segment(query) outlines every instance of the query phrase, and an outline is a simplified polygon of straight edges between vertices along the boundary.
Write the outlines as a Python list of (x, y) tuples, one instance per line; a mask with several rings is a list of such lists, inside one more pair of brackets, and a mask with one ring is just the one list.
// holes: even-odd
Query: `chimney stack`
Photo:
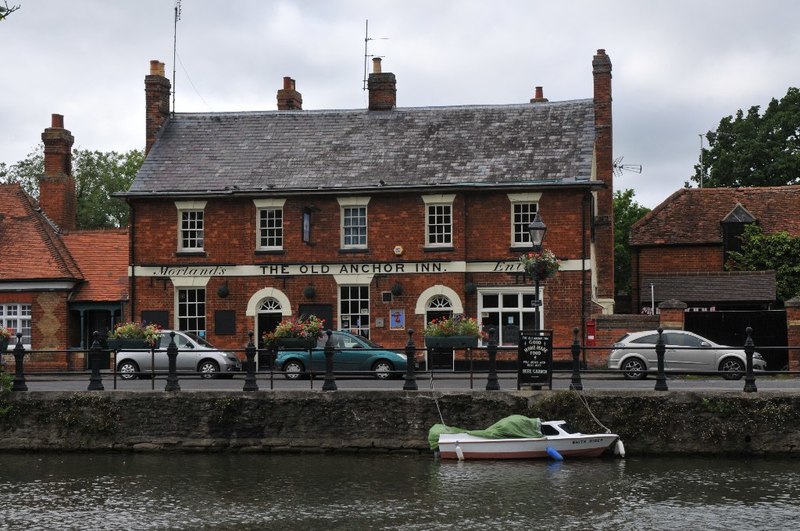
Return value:
[(64, 129), (64, 119), (62, 115), (52, 113), (51, 120), (51, 127), (45, 129), (41, 136), (44, 146), (44, 159), (45, 171), (39, 182), (40, 188), (39, 203), (45, 214), (57, 225), (61, 228), (69, 230), (74, 229), (76, 225), (76, 192), (74, 179), (71, 174), (71, 151), (74, 139), (70, 131)]
[(283, 78), (283, 88), (277, 91), (277, 102), (278, 110), (302, 110), (302, 95), (295, 88), (295, 80), (287, 76)]
[(543, 87), (539, 86), (535, 86), (535, 93), (534, 98), (530, 99), (530, 103), (541, 103), (550, 101), (548, 99), (543, 97)]
[(380, 110), (378, 111), (392, 110), (396, 105), (396, 79), (394, 73), (382, 73), (381, 68), (381, 58), (373, 58), (373, 73), (369, 74), (368, 80), (369, 102), (369, 110)]
[(604, 49), (598, 49), (593, 59), (595, 148), (596, 178), (606, 185), (597, 191), (597, 217), (595, 223), (595, 239), (603, 243), (596, 245), (597, 253), (597, 296), (602, 306), (613, 309), (606, 313), (613, 313), (614, 287), (614, 267), (613, 172), (612, 98), (611, 88), (612, 70), (611, 60)]
[(170, 111), (170, 101), (171, 83), (165, 76), (164, 63), (154, 60), (150, 60), (150, 74), (145, 77), (146, 107), (146, 135), (145, 156), (147, 155), (155, 142), (161, 128), (168, 118)]

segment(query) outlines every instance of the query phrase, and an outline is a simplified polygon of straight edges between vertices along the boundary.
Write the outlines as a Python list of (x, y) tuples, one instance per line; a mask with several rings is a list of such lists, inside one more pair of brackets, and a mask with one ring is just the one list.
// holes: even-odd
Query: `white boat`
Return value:
[(473, 435), (465, 432), (459, 433), (440, 433), (438, 440), (438, 449), (441, 459), (521, 459), (550, 457), (559, 460), (564, 457), (584, 457), (599, 456), (608, 451), (614, 446), (613, 452), (624, 457), (624, 449), (618, 435), (610, 433), (598, 434), (585, 434), (570, 432), (563, 420), (541, 422), (541, 437), (524, 437), (490, 438)]

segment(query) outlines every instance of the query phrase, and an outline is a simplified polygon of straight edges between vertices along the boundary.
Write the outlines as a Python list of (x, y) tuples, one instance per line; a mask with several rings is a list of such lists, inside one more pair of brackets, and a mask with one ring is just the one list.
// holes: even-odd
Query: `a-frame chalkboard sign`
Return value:
[(541, 389), (541, 386), (546, 385), (552, 390), (552, 330), (522, 330), (519, 335), (518, 352), (518, 373), (517, 390), (523, 385), (529, 385), (536, 389)]

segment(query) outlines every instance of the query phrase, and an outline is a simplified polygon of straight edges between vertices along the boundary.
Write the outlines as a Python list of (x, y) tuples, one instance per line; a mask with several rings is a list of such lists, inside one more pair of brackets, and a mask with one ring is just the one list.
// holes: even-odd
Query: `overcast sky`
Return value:
[[(616, 181), (616, 189), (633, 188), (638, 203), (653, 208), (685, 184), (699, 160), (700, 133), (715, 129), (723, 117), (785, 95), (789, 87), (800, 85), (800, 3), (796, 0), (593, 0), (589, 1), (549, 0), (183, 0), (177, 28), (176, 107), (177, 112), (274, 110), (284, 75), (293, 77), (303, 97), (303, 109), (364, 109), (368, 98), (363, 90), (365, 21), (369, 19), (369, 54), (383, 56), (383, 70), (397, 75), (397, 101), (399, 107), (527, 103), (538, 86), (544, 86), (544, 96), (553, 101), (592, 98), (592, 56), (603, 47), (613, 62), (614, 157), (643, 167), (642, 173), (625, 172)], [(144, 146), (144, 80), (151, 58), (166, 63), (167, 76), (172, 79), (175, 0), (8, 0), (21, 8), (0, 25), (0, 161), (10, 165), (24, 158), (38, 143), (52, 113), (65, 115), (65, 127), (73, 132), (76, 148), (123, 151)]]

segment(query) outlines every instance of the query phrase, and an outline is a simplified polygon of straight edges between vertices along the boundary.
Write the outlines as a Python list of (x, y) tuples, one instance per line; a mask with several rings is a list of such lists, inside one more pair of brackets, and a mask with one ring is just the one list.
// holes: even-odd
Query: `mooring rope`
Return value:
[(581, 391), (576, 391), (579, 398), (583, 404), (586, 408), (593, 420), (601, 427), (605, 430), (605, 433), (611, 433), (611, 430), (601, 423), (597, 417), (593, 413), (584, 395), (583, 390), (579, 390)]
[(429, 386), (432, 392), (433, 399), (435, 403), (440, 418), (441, 424), (447, 426), (443, 419), (443, 417), (435, 392), (436, 391), (434, 386), (433, 373), (431, 370), (429, 374), (430, 379)]

